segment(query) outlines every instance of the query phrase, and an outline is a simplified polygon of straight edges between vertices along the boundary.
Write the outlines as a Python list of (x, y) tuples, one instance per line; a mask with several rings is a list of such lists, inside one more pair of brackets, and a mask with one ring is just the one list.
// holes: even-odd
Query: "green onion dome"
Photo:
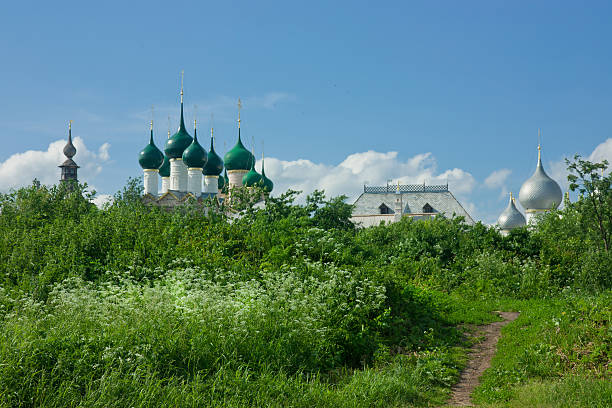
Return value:
[(263, 186), (264, 190), (268, 192), (269, 194), (273, 189), (274, 185), (272, 181), (265, 175), (264, 160), (262, 157), (262, 172), (261, 174)]
[(224, 176), (220, 175), (218, 177), (218, 188), (219, 190), (223, 190), (226, 184)]
[(206, 151), (199, 143), (197, 139), (197, 130), (194, 126), (194, 137), (192, 142), (184, 151), (182, 157), (183, 161), (187, 167), (192, 168), (202, 168), (206, 165), (208, 156)]
[(160, 177), (170, 177), (170, 164), (169, 159), (168, 157), (164, 155), (164, 159), (163, 163), (159, 169), (159, 173)]
[(152, 123), (151, 126), (151, 131), (149, 144), (142, 149), (139, 155), (139, 162), (140, 166), (144, 169), (158, 169), (162, 164), (164, 160), (164, 156), (160, 150), (155, 146), (153, 138), (153, 134)]
[(183, 113), (183, 104), (181, 101), (181, 108), (180, 125), (178, 131), (167, 140), (165, 146), (165, 152), (167, 156), (171, 159), (176, 159), (181, 158), (185, 149), (191, 145), (193, 139), (187, 132), (185, 128)]
[(225, 168), (228, 170), (250, 170), (251, 162), (254, 161), (254, 156), (246, 149), (242, 143), (240, 133), (240, 127), (239, 130), (239, 136), (237, 144), (229, 151), (225, 154), (224, 159)]
[(255, 171), (255, 160), (251, 160), (251, 166), (250, 171), (243, 176), (242, 181), (243, 186), (250, 187), (252, 187), (258, 185), (262, 185), (263, 180), (261, 175)]
[(223, 192), (227, 192), (229, 187), (229, 179), (227, 173), (227, 168), (224, 172), (224, 176), (223, 177), (224, 180), (223, 185), (223, 189), (222, 187)]
[(222, 173), (224, 165), (223, 161), (219, 155), (215, 152), (213, 142), (213, 138), (211, 134), (211, 141), (210, 150), (208, 154), (208, 160), (203, 170), (203, 174), (207, 176), (216, 175), (218, 176)]

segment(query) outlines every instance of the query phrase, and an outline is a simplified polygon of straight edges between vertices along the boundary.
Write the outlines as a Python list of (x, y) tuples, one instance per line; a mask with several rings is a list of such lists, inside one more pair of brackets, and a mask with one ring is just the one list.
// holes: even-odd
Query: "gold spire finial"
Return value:
[(241, 120), (240, 113), (242, 107), (242, 103), (240, 98), (239, 96), (238, 103), (238, 124), (240, 129), (241, 124)]
[(541, 159), (541, 128), (538, 128), (538, 161), (542, 160)]
[(152, 132), (153, 128), (153, 119), (151, 119), (150, 124), (150, 129)]
[(194, 129), (197, 129), (197, 119), (194, 118)]
[(181, 103), (183, 103), (183, 91), (184, 75), (184, 70), (182, 70), (181, 73), (181, 89), (180, 93), (181, 99)]
[(168, 116), (168, 138), (170, 138), (171, 132), (171, 123), (170, 116)]
[(513, 200), (513, 194), (514, 193), (510, 192), (510, 199)]
[(213, 127), (214, 129), (213, 124), (214, 115), (212, 112), (211, 114), (211, 139), (213, 139), (214, 138), (213, 133)]
[(71, 120), (69, 120), (69, 130), (71, 130), (71, 125), (73, 121)]

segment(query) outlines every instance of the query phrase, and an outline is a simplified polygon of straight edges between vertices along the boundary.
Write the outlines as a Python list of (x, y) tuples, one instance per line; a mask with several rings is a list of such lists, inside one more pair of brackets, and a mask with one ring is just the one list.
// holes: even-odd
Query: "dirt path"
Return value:
[(476, 336), (485, 336), (484, 340), (474, 346), (468, 357), (468, 364), (462, 373), (459, 382), (452, 388), (452, 398), (446, 403), (450, 406), (472, 406), (470, 395), (479, 382), (479, 378), (490, 365), (491, 360), (495, 353), (497, 344), (500, 337), (501, 328), (518, 317), (520, 313), (514, 312), (497, 312), (505, 321), (497, 322), (477, 327)]

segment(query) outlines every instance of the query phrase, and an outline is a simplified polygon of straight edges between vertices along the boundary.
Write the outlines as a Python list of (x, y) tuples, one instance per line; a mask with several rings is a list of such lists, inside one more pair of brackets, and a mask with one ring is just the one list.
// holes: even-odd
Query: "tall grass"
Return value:
[[(440, 399), (458, 374), (458, 358), (448, 348), (436, 348), (406, 356), (389, 354), (379, 331), (387, 323), (385, 288), (336, 268), (313, 265), (314, 273), (306, 277), (290, 271), (263, 273), (259, 280), (239, 280), (229, 272), (201, 270), (197, 268), (173, 269), (154, 281), (136, 281), (127, 274), (112, 274), (100, 285), (72, 277), (54, 288), (45, 303), (28, 296), (13, 301), (5, 292), (0, 293), (5, 311), (0, 332), (0, 401), (6, 406), (63, 406), (83, 404), (87, 406), (162, 406), (168, 403), (184, 406), (204, 404), (235, 406), (259, 404), (308, 406), (315, 401), (320, 405), (336, 406), (369, 404), (376, 406)], [(350, 372), (356, 358), (363, 371)], [(428, 393), (418, 389), (426, 384)]]

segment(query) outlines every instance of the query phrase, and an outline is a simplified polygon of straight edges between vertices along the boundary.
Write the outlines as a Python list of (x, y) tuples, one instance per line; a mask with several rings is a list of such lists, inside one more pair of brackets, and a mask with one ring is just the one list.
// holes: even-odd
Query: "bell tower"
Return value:
[(72, 159), (76, 153), (76, 149), (72, 143), (71, 132), (71, 125), (72, 121), (69, 121), (69, 130), (68, 141), (63, 149), (63, 153), (68, 158), (59, 166), (61, 169), (61, 175), (60, 182), (74, 181), (78, 182), (77, 171), (79, 167)]

